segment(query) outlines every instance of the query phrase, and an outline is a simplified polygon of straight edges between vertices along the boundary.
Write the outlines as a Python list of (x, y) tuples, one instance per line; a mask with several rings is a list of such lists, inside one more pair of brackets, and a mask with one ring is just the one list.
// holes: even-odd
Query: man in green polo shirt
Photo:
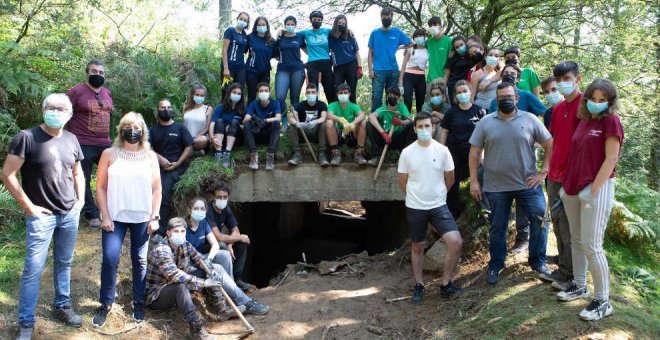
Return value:
[(429, 58), (429, 70), (427, 76), (427, 83), (429, 83), (435, 79), (440, 78), (444, 78), (445, 66), (448, 56), (448, 54), (452, 47), (452, 38), (443, 34), (443, 27), (440, 17), (434, 16), (428, 20), (429, 31), (432, 36), (426, 40), (426, 46)]

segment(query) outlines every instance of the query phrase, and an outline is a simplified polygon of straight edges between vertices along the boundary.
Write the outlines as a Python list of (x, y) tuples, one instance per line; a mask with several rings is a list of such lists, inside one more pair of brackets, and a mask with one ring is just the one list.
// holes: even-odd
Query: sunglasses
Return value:
[(100, 97), (99, 93), (97, 93), (96, 92), (95, 97), (97, 101), (97, 103), (100, 107), (104, 107), (104, 105)]

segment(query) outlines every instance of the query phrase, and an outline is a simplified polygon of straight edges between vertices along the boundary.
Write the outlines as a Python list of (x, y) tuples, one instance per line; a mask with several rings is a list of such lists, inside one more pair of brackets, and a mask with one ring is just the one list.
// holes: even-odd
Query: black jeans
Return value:
[(307, 84), (314, 83), (318, 88), (319, 82), (319, 71), (321, 74), (321, 80), (325, 95), (328, 103), (336, 102), (336, 94), (334, 88), (334, 79), (332, 69), (332, 63), (330, 59), (326, 60), (319, 60), (307, 63), (307, 73), (308, 79)]
[(356, 103), (357, 81), (358, 83), (357, 72), (358, 66), (357, 61), (353, 61), (348, 63), (340, 65), (334, 66), (334, 78), (335, 94), (336, 92), (336, 87), (340, 84), (346, 82), (350, 88), (351, 92), (349, 99), (351, 102)]
[(218, 119), (214, 127), (213, 134), (222, 134), (228, 136), (237, 137), (241, 131), (240, 122), (234, 118), (230, 122), (226, 122), (221, 119)]
[(184, 164), (171, 171), (160, 170), (161, 181), (162, 197), (159, 213), (160, 218), (159, 225), (160, 225), (159, 232), (164, 235), (167, 227), (167, 223), (169, 219), (171, 200), (172, 202), (173, 190), (175, 185), (180, 179), (187, 169), (188, 165)]
[(246, 76), (247, 90), (248, 95), (247, 98), (248, 101), (245, 103), (249, 103), (255, 100), (258, 91), (257, 87), (259, 83), (263, 82), (270, 83), (270, 70), (266, 70), (259, 73), (252, 73), (248, 72)]
[(167, 285), (160, 291), (159, 295), (150, 305), (151, 308), (158, 310), (168, 310), (176, 305), (188, 323), (196, 322), (200, 320), (196, 312), (189, 290), (184, 283), (172, 283)]
[[(401, 150), (416, 140), (416, 135), (415, 135), (412, 122), (404, 126), (403, 130), (395, 131), (392, 135), (389, 150)], [(382, 150), (385, 144), (385, 141), (376, 128), (369, 122), (367, 122), (367, 134), (372, 146), (372, 157), (377, 157), (382, 154)]]
[(413, 93), (415, 97), (415, 108), (417, 113), (421, 112), (424, 103), (426, 91), (426, 85), (427, 87), (425, 76), (424, 74), (420, 74), (404, 73), (403, 80), (403, 84), (404, 92), (403, 96), (404, 100), (404, 103), (409, 111), (412, 112), (412, 109)]
[(275, 153), (279, 139), (281, 127), (279, 122), (267, 123), (264, 128), (260, 129), (258, 133), (254, 134), (252, 128), (253, 126), (252, 121), (246, 121), (244, 124), (244, 133), (245, 141), (248, 147), (250, 152), (253, 153), (257, 151), (256, 143), (257, 141), (261, 143), (268, 142), (268, 153)]
[[(241, 89), (242, 93), (245, 86), (246, 82), (246, 68), (247, 67), (244, 66), (240, 67), (230, 67), (229, 69), (230, 75), (233, 79), (231, 83), (236, 82), (241, 84)], [(221, 96), (223, 100), (226, 94), (226, 87), (223, 87), (221, 91)]]
[(101, 155), (103, 151), (112, 145), (99, 146), (81, 145), (84, 158), (81, 162), (81, 166), (85, 177), (85, 203), (82, 212), (84, 213), (84, 217), (89, 220), (100, 217), (100, 212), (95, 202), (96, 195), (92, 193), (90, 182), (92, 175), (92, 169), (94, 164), (98, 164)]
[(465, 207), (460, 198), (459, 189), (460, 183), (469, 177), (469, 149), (465, 150), (450, 148), (450, 152), (454, 162), (455, 168), (454, 172), (455, 174), (455, 181), (451, 188), (448, 190), (447, 197), (447, 206), (456, 220), (463, 211)]

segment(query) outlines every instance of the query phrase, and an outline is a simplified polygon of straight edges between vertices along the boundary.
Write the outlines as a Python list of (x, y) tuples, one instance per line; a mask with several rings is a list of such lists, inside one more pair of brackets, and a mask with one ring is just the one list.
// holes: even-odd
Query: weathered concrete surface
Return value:
[(376, 168), (347, 163), (337, 167), (330, 166), (322, 168), (316, 164), (303, 164), (296, 166), (291, 166), (287, 164), (277, 164), (275, 171), (265, 171), (262, 166), (258, 171), (251, 171), (246, 168), (239, 168), (237, 177), (230, 183), (232, 188), (231, 199), (235, 202), (302, 202), (332, 200), (339, 201), (403, 201), (405, 197), (397, 182), (396, 164), (384, 164), (377, 180), (373, 181)]

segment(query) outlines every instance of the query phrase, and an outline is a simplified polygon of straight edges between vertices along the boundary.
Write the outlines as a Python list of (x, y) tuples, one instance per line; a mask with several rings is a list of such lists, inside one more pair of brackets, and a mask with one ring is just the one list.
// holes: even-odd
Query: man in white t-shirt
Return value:
[(461, 253), (462, 239), (454, 219), (446, 204), (447, 189), (454, 183), (454, 165), (449, 149), (431, 138), (435, 128), (428, 114), (420, 113), (414, 119), (414, 129), (417, 135), (417, 141), (404, 149), (400, 155), (398, 167), (399, 177), (399, 185), (406, 194), (406, 212), (412, 246), (412, 261), (413, 275), (416, 282), (412, 299), (413, 303), (420, 303), (424, 294), (423, 267), (427, 225), (429, 221), (441, 236), (447, 247), (442, 278), (441, 296), (447, 298), (453, 294), (460, 293), (463, 289), (453, 284), (451, 280)]

